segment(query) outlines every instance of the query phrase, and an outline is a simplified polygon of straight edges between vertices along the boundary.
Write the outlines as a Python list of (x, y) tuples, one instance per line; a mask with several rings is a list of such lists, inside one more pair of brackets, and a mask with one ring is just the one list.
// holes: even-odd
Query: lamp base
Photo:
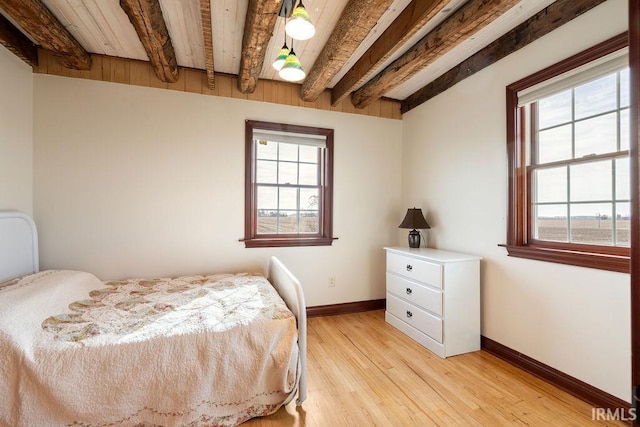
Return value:
[(409, 232), (408, 239), (409, 247), (412, 248), (419, 248), (420, 246), (420, 242), (421, 238), (418, 230), (414, 229)]

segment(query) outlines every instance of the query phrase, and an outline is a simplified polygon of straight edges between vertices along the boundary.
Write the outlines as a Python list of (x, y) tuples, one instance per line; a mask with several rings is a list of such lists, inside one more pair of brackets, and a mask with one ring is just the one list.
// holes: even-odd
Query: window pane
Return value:
[(538, 103), (538, 128), (542, 129), (571, 121), (571, 89), (540, 100)]
[(570, 159), (572, 155), (571, 145), (572, 141), (572, 129), (571, 125), (566, 125), (538, 132), (538, 163), (540, 164), (554, 161)]
[(297, 200), (298, 188), (279, 188), (279, 210), (297, 210)]
[(298, 184), (298, 163), (279, 162), (278, 184), (289, 184), (294, 185)]
[(319, 234), (319, 217), (317, 211), (301, 211), (300, 216), (300, 233)]
[(272, 210), (278, 209), (277, 188), (271, 187), (258, 186), (257, 191), (257, 206), (259, 210)]
[(318, 154), (319, 148), (311, 146), (300, 145), (299, 148), (300, 162), (311, 163), (318, 163)]
[(630, 168), (629, 157), (624, 158), (616, 159), (616, 200), (630, 200)]
[(257, 159), (264, 159), (277, 160), (277, 155), (278, 143), (274, 142), (264, 141), (266, 140), (260, 140), (256, 146), (257, 148)]
[(280, 234), (289, 234), (298, 233), (298, 213), (295, 211), (281, 211), (280, 214), (278, 232)]
[(619, 246), (630, 246), (630, 203), (616, 203), (616, 245)]
[(617, 114), (613, 113), (577, 122), (575, 125), (575, 158), (580, 158), (587, 155), (608, 153), (617, 151)]
[(607, 201), (612, 199), (612, 160), (605, 160), (603, 161), (579, 164), (570, 166), (570, 200), (574, 202), (577, 201)]
[(626, 69), (620, 71), (620, 107), (628, 107), (630, 104), (630, 77), (629, 68), (624, 68)]
[(278, 215), (278, 211), (263, 211), (259, 210), (257, 217), (257, 234), (277, 234)]
[(256, 183), (276, 183), (277, 167), (277, 162), (271, 161), (258, 160), (256, 163)]
[(319, 183), (318, 168), (318, 164), (299, 164), (300, 172), (300, 177), (299, 177), (301, 185), (318, 185)]
[(534, 172), (535, 193), (534, 198), (535, 202), (566, 202), (568, 193), (567, 182), (567, 170), (565, 166), (561, 166), (563, 167), (544, 169), (539, 169)]
[(317, 188), (300, 188), (300, 210), (319, 210), (319, 193)]
[(612, 204), (600, 203), (602, 204), (573, 204), (570, 206), (571, 216), (571, 228), (570, 233), (571, 237), (570, 241), (573, 243), (608, 245), (613, 245), (612, 208)]
[(536, 239), (542, 240), (553, 241), (566, 242), (568, 238), (567, 205), (562, 204), (550, 205), (537, 206), (535, 209), (535, 218), (534, 216), (535, 228), (534, 235)]
[(574, 92), (575, 100), (575, 118), (578, 119), (613, 110), (617, 107), (617, 93), (616, 74), (612, 74), (582, 85), (575, 88)]
[(282, 160), (291, 161), (298, 161), (298, 144), (279, 143), (279, 160), (284, 161)]
[(630, 146), (630, 130), (629, 113), (629, 109), (625, 109), (620, 111), (620, 150), (629, 150)]

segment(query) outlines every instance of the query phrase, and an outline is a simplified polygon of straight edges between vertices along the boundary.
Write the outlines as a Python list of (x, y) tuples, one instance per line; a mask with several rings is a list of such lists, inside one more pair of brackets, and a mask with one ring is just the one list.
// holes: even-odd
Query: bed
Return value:
[(243, 273), (102, 282), (88, 272), (56, 270), (38, 271), (37, 228), (28, 216), (15, 212), (0, 212), (0, 419), (1, 426), (72, 425), (94, 426), (115, 425), (189, 425), (193, 426), (236, 425), (254, 417), (271, 414), (295, 398), (298, 406), (306, 399), (306, 308), (300, 283), (279, 260), (272, 256), (267, 267), (267, 275)]

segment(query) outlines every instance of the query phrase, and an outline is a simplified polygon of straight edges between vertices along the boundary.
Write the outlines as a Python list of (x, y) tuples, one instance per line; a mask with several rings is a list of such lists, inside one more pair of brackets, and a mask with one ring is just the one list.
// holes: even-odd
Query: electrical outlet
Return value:
[(329, 276), (328, 286), (331, 287), (335, 287), (335, 277), (331, 276), (330, 278)]

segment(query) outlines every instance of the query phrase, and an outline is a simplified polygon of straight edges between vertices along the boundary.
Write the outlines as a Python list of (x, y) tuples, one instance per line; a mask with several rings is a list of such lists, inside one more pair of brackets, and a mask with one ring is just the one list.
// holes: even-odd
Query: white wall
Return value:
[[(625, 400), (630, 401), (630, 320), (629, 275), (508, 257), (505, 249), (496, 245), (506, 242), (507, 178), (505, 86), (627, 29), (627, 1), (610, 0), (591, 11), (464, 81), (403, 116), (402, 198), (404, 205), (424, 207), (431, 229), (429, 233), (430, 246), (482, 255), (482, 332), (485, 336)], [(404, 243), (403, 233), (399, 238)]]
[(16, 210), (31, 214), (33, 209), (32, 173), (33, 169), (32, 155), (33, 151), (33, 83), (31, 67), (13, 54), (0, 44), (0, 210)]
[[(310, 306), (384, 298), (384, 246), (394, 239), (398, 218), (394, 208), (400, 203), (401, 121), (217, 97), (43, 75), (35, 75), (34, 187), (35, 220), (40, 230), (41, 268), (79, 269), (92, 272), (102, 279), (246, 270), (262, 270), (270, 254), (278, 255), (301, 280)], [(334, 197), (334, 235), (339, 238), (332, 246), (270, 249), (246, 249), (239, 240), (244, 232), (244, 119), (334, 128), (335, 132)], [(328, 276), (336, 276), (336, 287), (328, 288)]]

